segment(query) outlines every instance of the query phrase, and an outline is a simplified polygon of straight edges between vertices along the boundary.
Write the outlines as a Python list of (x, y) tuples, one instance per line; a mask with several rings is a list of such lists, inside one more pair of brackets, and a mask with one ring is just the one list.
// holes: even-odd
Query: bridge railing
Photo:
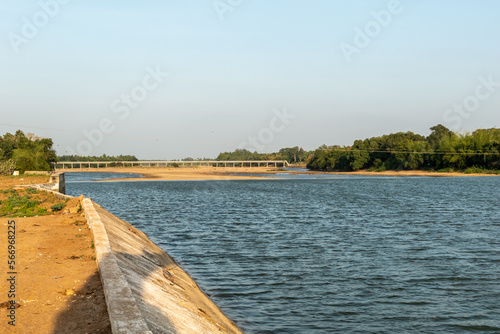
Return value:
[(83, 161), (61, 162), (53, 163), (53, 169), (72, 169), (95, 168), (120, 167), (161, 167), (184, 166), (198, 166), (221, 167), (271, 167), (280, 168), (289, 166), (289, 163), (285, 160), (272, 160), (250, 161), (218, 161), (215, 160), (211, 161), (91, 161)]

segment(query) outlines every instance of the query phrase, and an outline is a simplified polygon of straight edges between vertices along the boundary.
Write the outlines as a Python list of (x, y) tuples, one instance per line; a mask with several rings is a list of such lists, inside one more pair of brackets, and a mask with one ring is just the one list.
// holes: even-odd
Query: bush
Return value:
[(174, 162), (171, 166), (175, 168), (179, 168), (180, 166), (178, 163)]
[(8, 160), (0, 162), (0, 175), (12, 175), (12, 174), (15, 169), (15, 164), (14, 160), (10, 159), (11, 160)]
[(47, 213), (47, 209), (43, 207), (38, 207), (36, 210), (36, 214), (43, 214)]
[(56, 204), (50, 207), (50, 208), (53, 212), (57, 212), (62, 210), (66, 205), (65, 203), (59, 203), (57, 204)]
[(465, 170), (464, 171), (465, 174), (471, 174), (475, 173), (484, 174), (500, 174), (500, 171), (498, 170), (494, 170), (484, 169), (479, 167), (473, 166), (474, 167), (470, 167)]
[(474, 166), (473, 166), (464, 170), (465, 175), (466, 174), (481, 173), (481, 174), (487, 172), (487, 171), (482, 168)]

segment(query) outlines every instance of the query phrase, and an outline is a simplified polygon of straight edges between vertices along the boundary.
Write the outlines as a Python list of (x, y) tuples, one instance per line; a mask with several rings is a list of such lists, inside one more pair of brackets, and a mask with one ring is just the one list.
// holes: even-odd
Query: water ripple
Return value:
[(73, 195), (86, 194), (112, 212), (145, 231), (151, 239), (168, 252), (187, 270), (218, 306), (247, 333), (500, 333), (500, 211), (498, 207), (500, 178), (423, 178), (343, 177), (331, 179), (306, 180), (104, 183), (78, 182), (68, 184), (68, 192)]

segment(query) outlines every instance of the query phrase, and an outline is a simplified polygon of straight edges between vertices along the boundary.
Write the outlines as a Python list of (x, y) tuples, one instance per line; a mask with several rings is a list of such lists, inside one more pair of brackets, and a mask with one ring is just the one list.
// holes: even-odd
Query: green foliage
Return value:
[(12, 175), (12, 174), (15, 169), (16, 164), (14, 160), (10, 159), (5, 161), (0, 161), (0, 175)]
[(500, 129), (479, 129), (470, 134), (460, 134), (454, 133), (442, 125), (438, 125), (431, 128), (431, 134), (427, 137), (409, 132), (402, 132), (361, 140), (356, 140), (351, 147), (342, 147), (336, 146), (328, 147), (324, 145), (316, 150), (307, 160), (308, 168), (315, 170), (332, 170), (353, 171), (366, 168), (373, 170), (403, 170), (432, 169), (441, 171), (446, 170), (475, 170), (470, 168), (478, 168), (482, 170), (500, 170)]
[(36, 214), (38, 215), (42, 215), (47, 213), (47, 209), (43, 207), (40, 207), (36, 208)]
[(287, 160), (290, 163), (298, 163), (305, 162), (305, 161), (309, 155), (309, 152), (305, 151), (302, 147), (294, 146), (296, 147), (288, 148), (284, 148), (280, 149), (279, 153), (283, 159), (283, 160)]
[(441, 141), (452, 136), (453, 132), (442, 125), (440, 124), (430, 128), (430, 130), (432, 130), (431, 134), (426, 138), (426, 140), (431, 146), (432, 147), (438, 147)]
[(0, 138), (0, 174), (7, 174), (11, 173), (13, 169), (20, 170), (22, 174), (25, 170), (31, 170), (50, 171), (51, 167), (50, 163), (55, 162), (56, 158), (55, 152), (52, 148), (53, 144), (52, 139), (36, 137), (32, 134), (25, 135), (22, 131), (19, 130), (13, 135), (9, 133)]
[(265, 153), (251, 152), (245, 149), (237, 149), (233, 152), (228, 152), (220, 153), (216, 160), (221, 161), (255, 161), (259, 160), (262, 161), (269, 160), (267, 161), (280, 160), (286, 160), (290, 163), (296, 163), (305, 162), (307, 158), (311, 153), (303, 150), (303, 149), (296, 146), (292, 148), (282, 148), (279, 152), (271, 153)]
[(0, 211), (0, 216), (32, 216), (38, 213), (39, 210), (44, 208), (38, 207), (40, 201), (31, 198), (29, 195), (21, 196), (16, 192), (14, 191), (11, 196), (6, 199), (7, 200), (2, 201)]
[(51, 206), (50, 208), (53, 212), (57, 212), (62, 210), (66, 205), (65, 203), (58, 203), (56, 204)]
[(481, 167), (472, 166), (464, 170), (464, 173), (467, 174), (500, 174), (500, 171), (498, 170), (493, 170), (485, 169)]
[(247, 160), (245, 161), (252, 160), (250, 161), (260, 160), (264, 160), (263, 155), (256, 152), (253, 153), (245, 149), (237, 149), (233, 152), (228, 152), (220, 153), (216, 160), (221, 161), (242, 161)]
[(179, 168), (181, 166), (179, 164), (174, 162), (171, 166), (175, 168)]
[(480, 167), (472, 166), (473, 167), (469, 167), (466, 169), (464, 171), (465, 174), (482, 173), (485, 173), (486, 171), (485, 169)]

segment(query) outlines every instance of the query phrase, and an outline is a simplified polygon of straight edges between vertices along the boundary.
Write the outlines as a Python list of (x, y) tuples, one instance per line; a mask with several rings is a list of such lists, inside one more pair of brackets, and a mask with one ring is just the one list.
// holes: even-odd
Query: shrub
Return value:
[(57, 204), (56, 204), (50, 207), (50, 208), (53, 212), (57, 212), (62, 210), (66, 205), (65, 203), (59, 203)]
[(47, 213), (47, 209), (43, 207), (38, 207), (36, 210), (36, 214), (43, 214)]
[(473, 166), (464, 170), (465, 175), (466, 174), (479, 173), (483, 173), (487, 172), (482, 168), (474, 166)]
[(15, 169), (15, 164), (14, 160), (10, 159), (11, 160), (8, 160), (0, 162), (0, 175), (12, 175), (12, 174)]

